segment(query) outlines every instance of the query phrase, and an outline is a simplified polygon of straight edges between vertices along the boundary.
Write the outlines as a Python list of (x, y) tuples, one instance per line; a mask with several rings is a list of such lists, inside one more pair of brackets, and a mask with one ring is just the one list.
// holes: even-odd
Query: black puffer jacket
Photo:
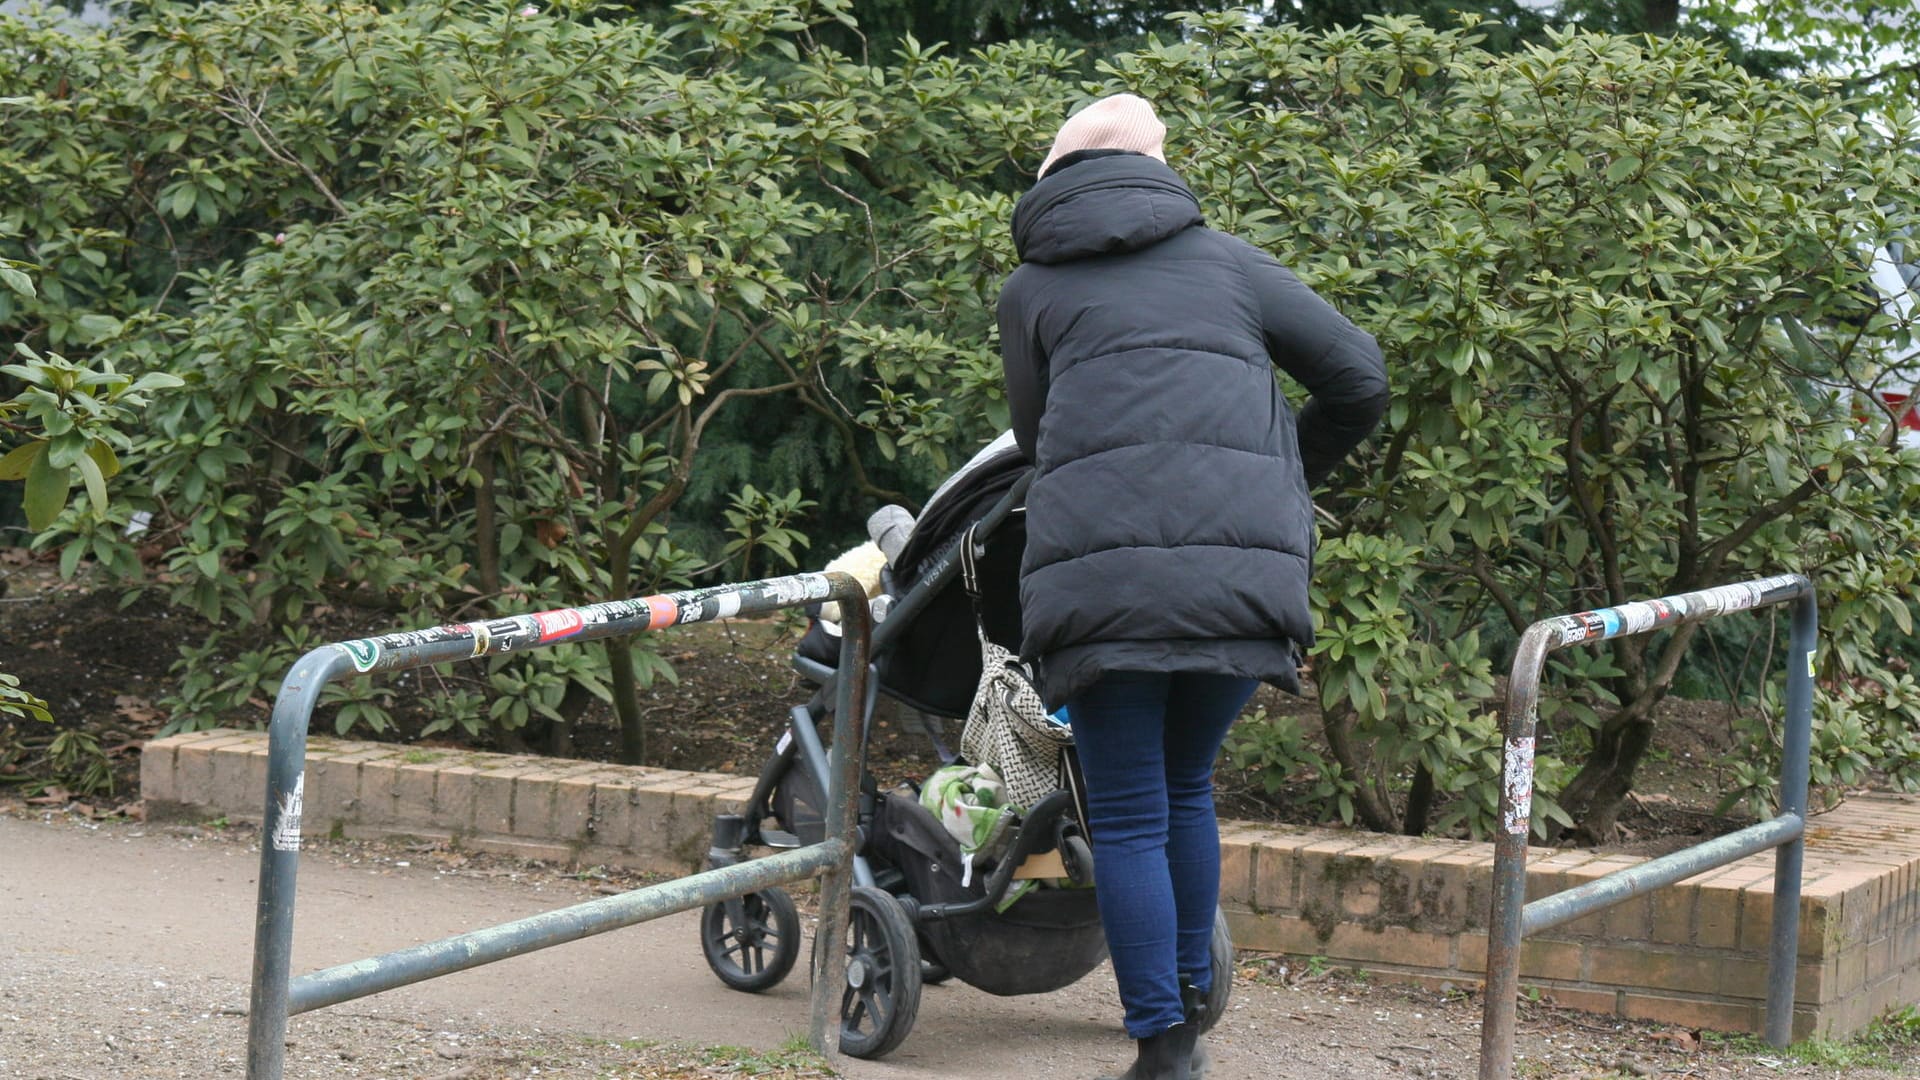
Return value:
[[(1204, 227), (1196, 199), (1167, 165), (1144, 155), (1094, 151), (1063, 159), (1018, 203), (1012, 225), (1022, 264), (1005, 283), (998, 311), (1013, 432), (1037, 470), (1027, 503), (1027, 543), (1021, 578), (1025, 655), (1040, 662), (1043, 697), (1057, 707), (1109, 670), (1194, 671), (1251, 676), (1296, 690), (1295, 647), (1312, 643), (1308, 589), (1314, 538), (1310, 491), (1376, 426), (1389, 394), (1378, 345), (1269, 256), (1244, 242)], [(1312, 395), (1296, 421), (1273, 374), (1277, 364)]]

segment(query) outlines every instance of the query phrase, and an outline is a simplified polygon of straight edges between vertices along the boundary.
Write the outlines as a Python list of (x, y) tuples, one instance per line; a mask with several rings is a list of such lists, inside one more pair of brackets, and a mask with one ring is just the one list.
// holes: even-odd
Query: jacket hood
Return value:
[(1168, 165), (1145, 155), (1129, 153), (1089, 158), (1051, 171), (1018, 201), (1013, 217), (1013, 236), (1022, 261), (1046, 264), (1141, 250), (1204, 221), (1196, 198)]

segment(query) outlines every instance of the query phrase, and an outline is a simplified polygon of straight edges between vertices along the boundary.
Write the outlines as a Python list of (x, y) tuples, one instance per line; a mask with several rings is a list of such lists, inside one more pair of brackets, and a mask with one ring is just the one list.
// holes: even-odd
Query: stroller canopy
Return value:
[[(879, 657), (880, 684), (890, 694), (936, 716), (965, 717), (982, 670), (972, 605), (957, 573), (958, 546), (968, 527), (981, 520), (1031, 468), (1008, 432), (989, 444), (939, 486), (918, 518), (892, 569), (892, 592), (897, 600), (924, 586), (936, 591)], [(990, 534), (979, 537), (987, 550), (978, 563), (983, 621), (990, 639), (1017, 652), (1022, 632), (1017, 581), (1025, 536), (1023, 515), (1009, 515)]]

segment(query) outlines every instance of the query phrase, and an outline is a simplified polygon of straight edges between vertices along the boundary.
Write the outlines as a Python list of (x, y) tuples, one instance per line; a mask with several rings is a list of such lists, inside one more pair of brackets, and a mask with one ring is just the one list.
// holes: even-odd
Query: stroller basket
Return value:
[[(1004, 912), (996, 912), (990, 903), (973, 912), (948, 918), (926, 918), (938, 911), (929, 905), (962, 905), (970, 907), (992, 895), (987, 883), (997, 866), (975, 863), (969, 872), (958, 844), (936, 818), (911, 796), (892, 791), (882, 800), (873, 820), (866, 851), (902, 872), (907, 892), (920, 906), (915, 918), (925, 950), (958, 979), (991, 994), (1011, 996), (1049, 992), (1074, 983), (1106, 957), (1106, 944), (1093, 889), (1040, 887), (1027, 892)], [(1023, 824), (1022, 834), (1052, 834), (1054, 825), (1042, 810)], [(1056, 816), (1065, 802), (1050, 800)], [(1015, 862), (1018, 849), (1005, 858)]]

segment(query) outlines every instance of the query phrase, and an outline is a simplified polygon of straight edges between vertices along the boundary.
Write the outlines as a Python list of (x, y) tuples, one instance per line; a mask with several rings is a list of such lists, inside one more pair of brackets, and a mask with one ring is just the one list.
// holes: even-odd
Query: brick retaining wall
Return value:
[[(469, 848), (545, 859), (686, 873), (703, 864), (713, 813), (742, 805), (754, 786), (751, 778), (515, 756), (418, 749), (315, 737), (310, 741), (304, 795), (304, 833), (355, 836), (398, 834), (449, 839)], [(1323, 958), (1396, 978), (1474, 989), (1484, 972), (1493, 849), (1488, 844), (1222, 822), (1222, 899), (1240, 947)], [(1763, 1024), (1773, 856), (1765, 852), (1531, 938), (1522, 950), (1522, 980), (1562, 1006), (1720, 1030), (1758, 1032)], [(1864, 795), (1812, 820), (1804, 876), (1794, 1035), (1849, 1036), (1892, 1007), (1920, 1002), (1920, 799)], [(218, 730), (154, 740), (142, 755), (142, 791), (151, 814), (223, 815), (258, 822), (265, 803), (266, 734)], [(1635, 857), (1550, 849), (1536, 853), (1529, 864), (1529, 899), (1577, 885), (1642, 861)]]

